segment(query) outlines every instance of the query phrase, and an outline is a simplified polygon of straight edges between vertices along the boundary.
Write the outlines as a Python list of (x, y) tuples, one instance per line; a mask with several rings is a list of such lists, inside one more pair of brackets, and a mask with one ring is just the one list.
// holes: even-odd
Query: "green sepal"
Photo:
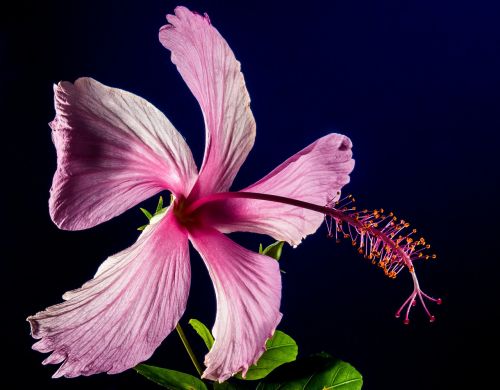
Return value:
[(260, 244), (259, 249), (259, 254), (262, 254), (273, 258), (278, 261), (280, 260), (282, 254), (282, 250), (284, 243), (284, 241), (276, 241), (276, 242), (268, 246), (264, 249), (262, 249), (262, 244)]
[(190, 318), (189, 323), (192, 327), (203, 340), (209, 351), (212, 347), (214, 342), (214, 339), (209, 329), (200, 321), (196, 319), (191, 319)]
[[(158, 215), (164, 212), (168, 207), (163, 207), (163, 197), (161, 196), (160, 195), (159, 200), (155, 211), (153, 215), (147, 210), (144, 208), (139, 208), (142, 212), (148, 219), (150, 222), (153, 217)], [(144, 226), (140, 226), (137, 230), (142, 231), (149, 225), (142, 225)], [(171, 199), (173, 199), (173, 195), (171, 195)]]
[(172, 390), (208, 390), (204, 382), (198, 378), (191, 375), (173, 370), (143, 364), (134, 367), (135, 371), (157, 384)]
[(149, 211), (143, 208), (140, 208), (140, 209), (143, 213), (148, 219), (148, 220), (152, 220), (151, 219), (153, 216)]
[(244, 379), (239, 372), (236, 376), (236, 378), (244, 380), (255, 380), (264, 378), (276, 368), (286, 363), (295, 361), (298, 353), (298, 347), (295, 341), (288, 335), (283, 332), (276, 330), (272, 338), (268, 339), (266, 343), (266, 350), (259, 359), (256, 364), (250, 367), (247, 372)]
[(159, 198), (158, 204), (156, 208), (155, 215), (159, 213), (163, 210), (163, 198), (161, 195)]
[(308, 390), (324, 389), (347, 390), (361, 390), (363, 382), (361, 374), (351, 365), (326, 353), (321, 353), (286, 364), (277, 369), (257, 386), (257, 390), (297, 389)]

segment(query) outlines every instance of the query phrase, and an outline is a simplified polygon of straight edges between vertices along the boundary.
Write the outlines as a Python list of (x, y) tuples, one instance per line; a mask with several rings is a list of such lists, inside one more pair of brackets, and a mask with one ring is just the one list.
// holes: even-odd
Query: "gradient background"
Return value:
[[(413, 311), (412, 323), (405, 327), (393, 314), (412, 289), (409, 276), (403, 274), (393, 282), (356, 254), (347, 243), (339, 245), (326, 239), (324, 227), (297, 249), (285, 248), (283, 259), (283, 320), (279, 327), (297, 340), (301, 356), (324, 350), (355, 365), (364, 376), (365, 389), (431, 389), (494, 388), (498, 382), (487, 355), (497, 335), (498, 294), (498, 167), (500, 83), (500, 11), (496, 1), (322, 1), (293, 2), (235, 1), (182, 1), (185, 6), (208, 14), (241, 61), (257, 123), (257, 142), (234, 184), (236, 190), (257, 180), (285, 159), (323, 135), (337, 130), (353, 140), (356, 166), (345, 192), (354, 194), (362, 207), (392, 209), (423, 233), (440, 259), (416, 266), (425, 292), (442, 297), (445, 304), (432, 308), (437, 322), (429, 324), (420, 307)], [(15, 8), (2, 10), (0, 44), (2, 147), (2, 340), (3, 370), (0, 382), (18, 381), (22, 387), (88, 389), (157, 388), (134, 373), (51, 380), (55, 366), (41, 366), (42, 354), (32, 351), (27, 316), (61, 300), (62, 293), (87, 281), (106, 257), (132, 244), (139, 233), (134, 229), (146, 222), (138, 208), (89, 231), (60, 232), (49, 218), (47, 204), (56, 158), (47, 123), (54, 117), (52, 83), (87, 76), (146, 98), (166, 114), (190, 144), (198, 164), (201, 160), (204, 146), (203, 120), (198, 105), (157, 40), (157, 32), (177, 1), (82, 1), (16, 2)], [(184, 323), (193, 316), (211, 325), (214, 317), (215, 299), (209, 277), (198, 255), (192, 253), (193, 281)], [(174, 369), (194, 371), (175, 333), (159, 347), (150, 362)], [(270, 238), (241, 234), (234, 238), (247, 247), (257, 249), (259, 242), (270, 243)], [(200, 357), (204, 353), (202, 345), (186, 327)], [(156, 198), (142, 205), (153, 209)]]

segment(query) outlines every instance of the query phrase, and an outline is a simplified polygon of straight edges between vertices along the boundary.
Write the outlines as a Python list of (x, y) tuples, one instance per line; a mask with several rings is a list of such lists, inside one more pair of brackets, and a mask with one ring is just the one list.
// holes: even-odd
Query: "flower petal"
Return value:
[(172, 213), (168, 212), (161, 221), (147, 227), (133, 246), (107, 259), (100, 267), (95, 277), (80, 288), (66, 293), (63, 297), (66, 301), (48, 308), (27, 319), (30, 323), (33, 338), (42, 339), (33, 345), (33, 349), (43, 352), (53, 351), (43, 364), (56, 364), (64, 361), (53, 377), (71, 377), (106, 372), (112, 374), (121, 372), (149, 358), (165, 337), (173, 330), (185, 309), (190, 283), (190, 270), (188, 244), (186, 231), (178, 225)]
[[(320, 205), (324, 205), (337, 199), (343, 186), (349, 182), (349, 174), (355, 165), (352, 159), (351, 142), (347, 137), (337, 134), (331, 134), (321, 138), (287, 160), (262, 179), (241, 191), (262, 193), (283, 196)], [(205, 204), (200, 211), (200, 217), (203, 222), (225, 233), (240, 231), (254, 232), (269, 235), (278, 240), (286, 241), (293, 245), (298, 245), (304, 237), (315, 232), (323, 221), (323, 216), (316, 212), (284, 204), (258, 200), (234, 198)]]
[(200, 104), (204, 117), (206, 129), (206, 143), (204, 159), (198, 181), (193, 190), (193, 198), (214, 192), (228, 191), (238, 171), (252, 147), (255, 139), (255, 122), (249, 106), (250, 100), (239, 64), (227, 43), (217, 30), (211, 25), (208, 17), (193, 13), (184, 7), (177, 7), (174, 15), (166, 15), (169, 23), (160, 29), (159, 38), (162, 44), (173, 53), (171, 57), (188, 86)]
[(164, 115), (144, 99), (125, 91), (108, 87), (90, 78), (80, 78), (73, 84), (64, 81), (54, 86), (56, 117), (51, 124), (53, 141), (57, 151), (58, 166), (53, 181), (49, 206), (52, 219), (61, 229), (76, 230), (89, 228), (120, 214), (140, 202), (165, 189), (169, 189), (177, 195), (187, 195), (196, 179), (197, 170), (190, 150), (182, 137)]
[(215, 287), (217, 302), (217, 313), (213, 331), (215, 342), (205, 359), (206, 369), (202, 377), (222, 382), (243, 369), (244, 376), (250, 365), (254, 364), (265, 350), (265, 342), (273, 333), (282, 316), (279, 310), (281, 295), (281, 279), (278, 262), (271, 258), (244, 249), (222, 234), (211, 228), (190, 229), (190, 239), (204, 260)]

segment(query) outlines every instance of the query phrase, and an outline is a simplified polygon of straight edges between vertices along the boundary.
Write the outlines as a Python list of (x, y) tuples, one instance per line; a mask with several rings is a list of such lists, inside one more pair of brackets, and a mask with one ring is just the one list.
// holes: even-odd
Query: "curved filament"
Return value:
[(414, 287), (413, 291), (396, 313), (396, 318), (400, 317), (402, 312), (406, 309), (403, 323), (409, 324), (409, 315), (412, 307), (416, 306), (418, 297), (431, 323), (436, 319), (430, 312), (426, 304), (426, 300), (439, 304), (443, 303), (440, 298), (433, 298), (422, 291), (419, 285), (413, 263), (418, 260), (436, 259), (437, 255), (425, 253), (430, 247), (423, 237), (416, 238), (417, 229), (409, 229), (410, 225), (407, 221), (398, 219), (392, 212), (387, 213), (382, 209), (356, 211), (355, 198), (350, 195), (341, 200), (327, 204), (327, 208), (332, 211), (325, 213), (325, 222), (328, 232), (328, 237), (335, 238), (338, 243), (341, 238), (350, 239), (353, 246), (358, 248), (359, 253), (383, 270), (385, 275), (393, 279), (406, 267), (411, 274)]

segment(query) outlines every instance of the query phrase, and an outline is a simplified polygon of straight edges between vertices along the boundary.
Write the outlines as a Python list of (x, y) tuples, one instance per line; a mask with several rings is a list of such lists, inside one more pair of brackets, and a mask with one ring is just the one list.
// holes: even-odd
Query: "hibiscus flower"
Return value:
[(74, 83), (62, 82), (54, 87), (56, 116), (50, 125), (57, 154), (57, 168), (52, 185), (49, 203), (51, 217), (60, 229), (77, 230), (91, 228), (116, 216), (165, 189), (171, 191), (175, 199), (165, 211), (154, 217), (131, 247), (108, 258), (99, 268), (94, 278), (78, 289), (63, 294), (64, 301), (28, 318), (37, 351), (52, 352), (43, 364), (62, 364), (53, 377), (122, 372), (149, 358), (167, 335), (175, 328), (185, 309), (190, 283), (189, 240), (203, 258), (215, 287), (217, 311), (213, 332), (216, 341), (205, 359), (205, 378), (223, 381), (239, 371), (245, 372), (260, 356), (280, 320), (281, 279), (278, 264), (275, 260), (243, 248), (224, 234), (239, 231), (265, 234), (295, 246), (306, 236), (315, 232), (323, 221), (323, 213), (299, 206), (304, 202), (323, 206), (337, 199), (354, 166), (350, 140), (343, 135), (331, 134), (319, 139), (284, 162), (258, 182), (238, 192), (227, 192), (254, 143), (255, 123), (240, 66), (229, 46), (206, 17), (179, 6), (159, 33), (160, 42), (172, 52), (172, 60), (201, 107), (206, 127), (205, 155), (199, 173), (187, 143), (164, 115), (147, 101), (126, 91), (108, 87), (90, 78), (81, 78)]

